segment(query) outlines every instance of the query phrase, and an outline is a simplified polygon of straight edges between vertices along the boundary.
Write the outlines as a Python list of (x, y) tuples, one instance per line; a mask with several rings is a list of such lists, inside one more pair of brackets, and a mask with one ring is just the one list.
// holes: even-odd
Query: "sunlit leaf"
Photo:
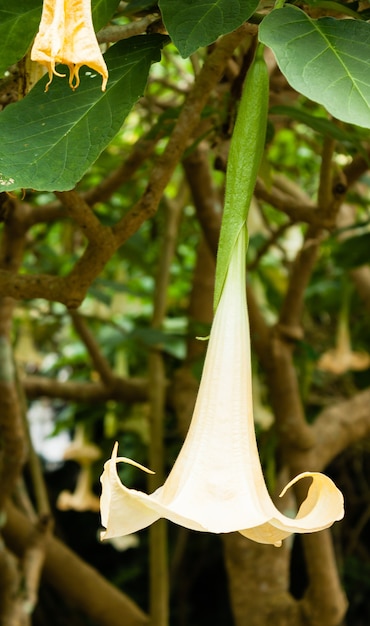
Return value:
[(105, 26), (117, 8), (120, 0), (92, 0), (92, 15), (94, 27), (96, 31)]
[(20, 0), (16, 2), (2, 2), (0, 6), (0, 75), (10, 66), (15, 63), (25, 55), (37, 31), (41, 15), (42, 0)]
[(275, 10), (265, 17), (260, 26), (259, 36), (261, 41), (273, 50), (280, 68), (293, 88), (307, 97), (321, 104), (335, 117), (346, 122), (370, 128), (370, 25), (363, 21), (347, 19), (343, 20), (328, 18), (312, 19), (299, 9), (291, 5)]
[(198, 48), (212, 43), (220, 36), (230, 32), (238, 27), (251, 16), (258, 6), (258, 0), (203, 0), (199, 2), (195, 0), (160, 0), (159, 5), (165, 25), (174, 43), (184, 58), (195, 52)]

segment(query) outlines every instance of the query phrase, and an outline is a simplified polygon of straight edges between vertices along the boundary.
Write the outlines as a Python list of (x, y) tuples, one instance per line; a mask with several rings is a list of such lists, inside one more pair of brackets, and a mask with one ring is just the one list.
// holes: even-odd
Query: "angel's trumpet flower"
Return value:
[(91, 469), (92, 465), (101, 455), (100, 449), (94, 444), (86, 440), (83, 426), (80, 425), (76, 430), (74, 441), (65, 449), (63, 456), (65, 460), (70, 460), (74, 461), (80, 465), (80, 469), (75, 489), (73, 493), (65, 490), (59, 494), (56, 505), (60, 510), (95, 511), (99, 511), (99, 502), (98, 497), (92, 492), (92, 476)]
[(102, 87), (103, 92), (106, 87), (108, 76), (108, 71), (98, 44), (93, 27), (91, 12), (91, 0), (44, 0), (41, 21), (31, 52), (31, 59), (47, 67), (49, 75), (49, 81), (45, 87), (46, 92), (54, 76), (66, 76), (55, 71), (55, 64), (60, 63), (67, 65), (70, 71), (69, 84), (73, 90), (80, 84), (79, 71), (82, 65), (86, 65), (100, 74), (103, 78)]
[(318, 369), (329, 372), (335, 375), (339, 376), (349, 371), (359, 371), (368, 369), (370, 366), (370, 356), (367, 352), (361, 351), (354, 351), (352, 350), (349, 326), (349, 297), (348, 288), (345, 287), (343, 293), (342, 307), (339, 316), (335, 347), (323, 353), (320, 358), (317, 364)]
[(252, 403), (252, 385), (249, 325), (245, 289), (245, 262), (246, 232), (242, 228), (233, 252), (226, 279), (214, 319), (197, 400), (188, 434), (173, 468), (164, 484), (150, 495), (123, 486), (117, 472), (117, 462), (133, 462), (117, 455), (117, 444), (110, 460), (106, 462), (101, 480), (102, 486), (101, 507), (103, 530), (102, 538), (109, 538), (134, 532), (163, 517), (190, 529), (220, 533), (238, 531), (257, 542), (280, 545), (282, 540), (292, 533), (314, 532), (329, 527), (344, 514), (342, 494), (328, 477), (319, 473), (307, 472), (296, 477), (284, 490), (303, 477), (312, 478), (306, 499), (301, 506), (295, 519), (287, 517), (277, 510), (268, 493), (263, 476), (255, 436)]

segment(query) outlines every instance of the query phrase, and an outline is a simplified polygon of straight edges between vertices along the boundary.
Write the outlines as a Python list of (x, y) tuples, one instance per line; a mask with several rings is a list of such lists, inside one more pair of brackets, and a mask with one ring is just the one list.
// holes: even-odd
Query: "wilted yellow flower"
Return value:
[(102, 88), (103, 92), (106, 87), (108, 76), (108, 71), (98, 44), (93, 27), (91, 12), (91, 0), (44, 0), (41, 21), (31, 52), (31, 59), (47, 67), (50, 79), (45, 88), (46, 92), (54, 76), (66, 76), (55, 71), (55, 65), (59, 62), (68, 66), (70, 72), (69, 83), (73, 90), (80, 84), (79, 73), (81, 66), (86, 65), (103, 76)]
[(189, 431), (176, 462), (163, 486), (150, 495), (123, 486), (117, 472), (117, 462), (133, 462), (117, 455), (117, 444), (110, 460), (106, 462), (101, 479), (102, 485), (101, 507), (102, 523), (106, 529), (101, 538), (110, 538), (131, 533), (147, 526), (162, 517), (193, 530), (221, 533), (236, 531), (257, 542), (280, 545), (282, 540), (292, 533), (314, 532), (329, 527), (344, 514), (342, 494), (328, 477), (316, 472), (300, 474), (285, 488), (284, 492), (301, 478), (309, 477), (311, 482), (306, 499), (301, 506), (295, 519), (287, 517), (277, 510), (268, 493), (261, 468), (254, 430), (249, 324), (245, 290), (245, 263), (246, 233), (243, 227), (234, 249), (222, 294), (215, 315), (198, 395)]

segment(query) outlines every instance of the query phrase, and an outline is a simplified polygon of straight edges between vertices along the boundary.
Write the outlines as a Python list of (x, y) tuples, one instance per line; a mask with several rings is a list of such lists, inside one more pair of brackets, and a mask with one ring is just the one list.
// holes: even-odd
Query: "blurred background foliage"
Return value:
[[(143, 225), (112, 258), (90, 288), (79, 311), (116, 376), (146, 378), (150, 347), (160, 345), (165, 358), (166, 377), (170, 384), (186, 357), (187, 341), (195, 335), (188, 308), (201, 230), (181, 165), (172, 178), (157, 214)], [(29, 419), (36, 449), (41, 457), (59, 535), (77, 552), (148, 611), (148, 531), (141, 531), (131, 544), (99, 543), (99, 512), (60, 511), (56, 505), (61, 490), (74, 491), (79, 470), (77, 462), (63, 459), (63, 451), (79, 425), (83, 425), (87, 437), (101, 448), (101, 456), (92, 466), (92, 491), (99, 496), (103, 460), (109, 457), (115, 439), (125, 455), (146, 465), (149, 433), (147, 403), (71, 401), (47, 397), (30, 399)], [(337, 345), (341, 321), (346, 326), (354, 352), (370, 352), (369, 314), (351, 282), (351, 271), (368, 263), (370, 238), (369, 177), (367, 173), (350, 189), (346, 201), (355, 218), (353, 222), (326, 234), (306, 296), (303, 322), (305, 334), (296, 347), (295, 364), (309, 420), (314, 420), (319, 410), (370, 386), (370, 368), (338, 372), (318, 368), (319, 358)], [(152, 66), (147, 92), (130, 114), (123, 128), (83, 178), (77, 190), (84, 192), (96, 186), (129, 155), (138, 139), (157, 137), (154, 152), (110, 198), (94, 208), (102, 224), (115, 224), (144, 191), (154, 155), (160, 155), (204, 51), (184, 61), (171, 44), (164, 51), (162, 63)], [(324, 109), (287, 89), (284, 104), (272, 102), (266, 154), (261, 173), (266, 189), (277, 176), (315, 201), (319, 182), (323, 138), (331, 134), (336, 139), (334, 161), (340, 169), (364, 149), (364, 137), (359, 129), (330, 119)], [(170, 525), (169, 540), (171, 591), (171, 626), (207, 626), (232, 623), (221, 540), (216, 536), (193, 532)], [(335, 544), (343, 582), (349, 598), (347, 626), (365, 626), (370, 618), (370, 443), (364, 440), (338, 457), (328, 470), (346, 496), (346, 518), (334, 527)], [(40, 300), (19, 302), (15, 311), (13, 337), (16, 360), (24, 376), (40, 376), (61, 381), (89, 382), (100, 379), (64, 305)], [(302, 244), (306, 226), (296, 222), (259, 197), (250, 211), (249, 279), (262, 311), (271, 324), (277, 320), (292, 263)], [(22, 272), (66, 275), (85, 247), (84, 239), (67, 218), (36, 225), (29, 231)], [(230, 138), (229, 129), (235, 103), (222, 86), (203, 114), (208, 161), (220, 200), (224, 182), (224, 150)], [(166, 205), (181, 202), (181, 219), (171, 268), (165, 321), (161, 329), (152, 329), (153, 300), (157, 263), (166, 227)], [(273, 486), (276, 469), (276, 436), (263, 373), (255, 361), (256, 423), (261, 456), (269, 486)], [(166, 471), (170, 469), (183, 440), (172, 403), (168, 402), (165, 426)], [(292, 592), (300, 598), (306, 579), (299, 537), (295, 538), (292, 562)], [(55, 592), (45, 586), (35, 616), (35, 624), (46, 624), (56, 603)], [(129, 465), (122, 470), (126, 486), (146, 490), (146, 477)], [(54, 194), (25, 191), (24, 201), (33, 206), (46, 206), (54, 201)], [(88, 624), (85, 617), (70, 613), (66, 605), (53, 620), (57, 624)], [(192, 369), (199, 379), (202, 356)], [(196, 334), (207, 335), (206, 323)]]

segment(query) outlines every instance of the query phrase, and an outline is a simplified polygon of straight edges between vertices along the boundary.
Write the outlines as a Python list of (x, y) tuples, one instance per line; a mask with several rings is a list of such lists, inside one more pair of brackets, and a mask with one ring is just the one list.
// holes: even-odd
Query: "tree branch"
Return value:
[(105, 386), (109, 388), (114, 384), (114, 375), (109, 363), (103, 355), (99, 346), (94, 336), (89, 329), (83, 317), (76, 311), (68, 311), (72, 320), (75, 329), (85, 345), (88, 351), (94, 366)]
[(370, 389), (358, 393), (350, 399), (333, 405), (323, 410), (316, 419), (312, 427), (316, 440), (316, 444), (314, 450), (314, 459), (315, 471), (321, 471), (332, 462), (334, 458), (350, 446), (370, 436), (370, 414), (369, 410), (370, 400)]
[(126, 379), (115, 376), (109, 388), (102, 383), (98, 382), (84, 383), (72, 381), (60, 382), (60, 381), (39, 376), (26, 376), (21, 382), (26, 394), (29, 399), (36, 398), (43, 396), (51, 398), (59, 398), (67, 401), (84, 402), (105, 402), (110, 399), (118, 401), (131, 403), (140, 402), (146, 402), (148, 399), (148, 382), (144, 379), (136, 379), (134, 378)]
[(302, 539), (310, 583), (301, 604), (305, 618), (305, 622), (313, 626), (336, 626), (341, 623), (345, 614), (348, 604), (346, 597), (343, 591), (337, 567), (332, 538), (330, 530), (325, 530), (318, 533), (302, 535)]
[(74, 190), (69, 191), (57, 192), (54, 194), (58, 197), (65, 208), (69, 217), (79, 226), (82, 232), (91, 244), (98, 246), (109, 246), (114, 251), (116, 247), (112, 233), (110, 228), (102, 225), (87, 202)]
[[(130, 626), (144, 626), (149, 623), (147, 616), (124, 594), (114, 587), (92, 567), (80, 559), (77, 555), (55, 538), (51, 536), (46, 538), (45, 545), (45, 554), (44, 575), (48, 583), (54, 587), (60, 595), (61, 599), (65, 598), (86, 614), (92, 621), (100, 626)], [(10, 502), (6, 509), (7, 518), (4, 530), (4, 536), (9, 548), (21, 557), (29, 544), (29, 540), (34, 528), (28, 521)]]
[(110, 25), (97, 32), (97, 39), (99, 43), (112, 43), (138, 35), (146, 32), (148, 28), (152, 23), (157, 21), (160, 16), (159, 12), (154, 14), (150, 14), (127, 24), (121, 25)]

